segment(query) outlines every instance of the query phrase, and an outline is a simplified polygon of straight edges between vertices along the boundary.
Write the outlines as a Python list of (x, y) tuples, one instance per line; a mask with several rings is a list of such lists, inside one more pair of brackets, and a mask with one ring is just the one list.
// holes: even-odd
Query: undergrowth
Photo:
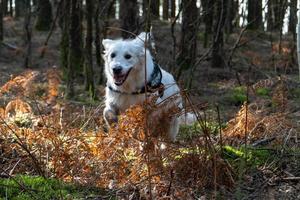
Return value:
[[(158, 96), (149, 97), (145, 104), (133, 106), (119, 117), (119, 122), (107, 132), (103, 129), (105, 125), (101, 119), (101, 105), (96, 107), (64, 101), (60, 89), (60, 73), (54, 68), (44, 74), (30, 71), (13, 78), (0, 89), (0, 97), (6, 98), (7, 102), (5, 106), (0, 109), (0, 140), (1, 148), (0, 161), (4, 164), (0, 174), (10, 175), (11, 179), (0, 179), (5, 192), (0, 194), (15, 196), (18, 190), (22, 189), (26, 193), (20, 194), (25, 199), (40, 192), (46, 191), (44, 198), (68, 197), (86, 196), (86, 193), (76, 193), (76, 187), (67, 183), (86, 185), (118, 191), (118, 198), (149, 198), (192, 199), (198, 197), (199, 192), (207, 189), (215, 192), (222, 188), (232, 189), (241, 178), (237, 171), (242, 165), (240, 161), (244, 160), (252, 168), (259, 168), (270, 161), (270, 157), (274, 156), (273, 151), (249, 148), (249, 145), (268, 145), (272, 148), (279, 144), (286, 147), (290, 144), (286, 137), (287, 133), (291, 136), (296, 132), (295, 128), (290, 122), (285, 111), (287, 105), (284, 93), (277, 92), (276, 95), (270, 92), (270, 100), (277, 103), (276, 110), (266, 116), (265, 107), (255, 102), (250, 104), (245, 103), (235, 117), (225, 125), (214, 121), (207, 121), (202, 119), (203, 113), (198, 111), (190, 102), (190, 108), (198, 117), (198, 122), (190, 126), (182, 126), (176, 144), (166, 140), (167, 126), (172, 116), (180, 114), (180, 109), (171, 106), (172, 98), (158, 105), (155, 103)], [(245, 88), (241, 87), (234, 90), (234, 101), (240, 103), (245, 101)], [(47, 84), (33, 87), (39, 79), (47, 79)], [(38, 177), (15, 176), (15, 174), (23, 174), (38, 175)], [(267, 95), (265, 90), (261, 90), (261, 96)], [(54, 177), (57, 179), (45, 179), (40, 177)], [(164, 107), (164, 113), (157, 112)], [(285, 87), (277, 87), (278, 92)]]

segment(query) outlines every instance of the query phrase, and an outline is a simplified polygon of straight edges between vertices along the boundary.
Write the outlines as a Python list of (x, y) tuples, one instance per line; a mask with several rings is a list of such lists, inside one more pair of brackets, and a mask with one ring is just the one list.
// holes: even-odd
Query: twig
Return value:
[(20, 49), (16, 46), (12, 44), (2, 41), (1, 44), (6, 47), (12, 50), (17, 50)]

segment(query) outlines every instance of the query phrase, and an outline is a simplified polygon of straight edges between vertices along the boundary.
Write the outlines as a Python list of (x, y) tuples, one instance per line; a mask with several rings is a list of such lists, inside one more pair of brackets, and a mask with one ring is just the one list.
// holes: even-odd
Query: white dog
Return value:
[[(106, 98), (105, 102), (106, 106), (103, 113), (105, 121), (109, 125), (117, 121), (118, 114), (123, 112), (132, 105), (142, 103), (145, 99), (145, 89), (147, 86), (147, 91), (157, 91), (157, 89), (163, 85), (165, 86), (163, 91), (157, 101), (159, 103), (169, 97), (173, 96), (177, 96), (173, 102), (177, 106), (182, 109), (182, 99), (180, 95), (180, 90), (173, 77), (171, 74), (162, 69), (154, 62), (149, 50), (145, 49), (145, 41), (147, 36), (146, 33), (142, 33), (134, 39), (128, 40), (118, 40), (104, 39), (102, 43), (105, 49), (104, 55), (103, 55), (105, 62), (105, 72), (107, 79), (106, 94)], [(183, 117), (175, 117), (170, 120), (169, 136), (168, 134), (170, 140), (174, 141), (179, 129), (179, 124)], [(146, 68), (146, 82), (145, 79), (145, 66)]]

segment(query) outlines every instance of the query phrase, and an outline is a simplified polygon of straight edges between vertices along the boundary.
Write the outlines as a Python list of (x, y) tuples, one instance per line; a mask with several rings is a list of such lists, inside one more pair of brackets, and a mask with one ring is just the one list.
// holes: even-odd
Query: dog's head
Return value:
[(147, 33), (142, 33), (132, 40), (118, 40), (104, 39), (102, 43), (104, 47), (105, 51), (104, 50), (105, 70), (107, 76), (112, 78), (115, 85), (120, 86), (124, 83), (133, 71), (137, 72), (142, 70), (141, 61), (144, 60), (145, 51), (145, 47), (144, 42), (147, 36)]

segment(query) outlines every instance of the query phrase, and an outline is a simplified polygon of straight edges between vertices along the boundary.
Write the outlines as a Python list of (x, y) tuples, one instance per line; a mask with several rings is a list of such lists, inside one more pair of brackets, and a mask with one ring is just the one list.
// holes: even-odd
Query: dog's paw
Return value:
[(104, 116), (105, 122), (106, 122), (108, 126), (110, 126), (114, 123), (117, 123), (118, 122), (118, 118), (117, 115), (113, 110), (109, 109), (105, 109), (103, 113), (103, 118)]

